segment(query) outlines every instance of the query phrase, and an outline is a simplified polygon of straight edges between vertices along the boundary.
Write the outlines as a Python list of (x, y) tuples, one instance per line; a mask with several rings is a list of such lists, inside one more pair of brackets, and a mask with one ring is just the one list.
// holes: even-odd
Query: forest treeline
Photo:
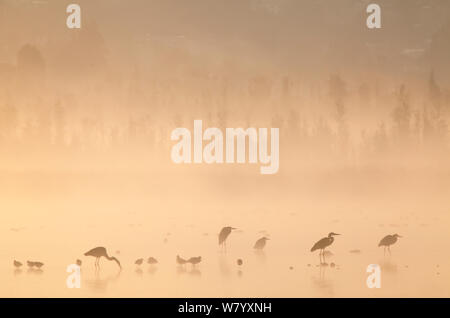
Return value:
[(450, 152), (448, 123), (450, 104), (450, 89), (440, 85), (431, 69), (427, 77), (414, 82), (406, 80), (384, 83), (382, 78), (347, 81), (343, 74), (335, 73), (317, 81), (310, 81), (298, 72), (290, 74), (250, 74), (191, 72), (181, 76), (163, 77), (159, 75), (151, 77), (141, 74), (137, 67), (129, 76), (97, 77), (91, 80), (69, 83), (66, 90), (46, 79), (46, 62), (39, 49), (32, 45), (24, 45), (17, 54), (17, 66), (0, 65), (3, 83), (0, 97), (0, 150), (2, 157), (25, 161), (31, 155), (43, 158), (60, 154), (92, 154), (137, 153), (146, 154), (145, 158), (168, 158), (171, 145), (170, 131), (177, 127), (191, 127), (194, 119), (202, 119), (205, 127), (280, 127), (281, 161), (341, 163), (359, 165), (401, 160), (411, 162), (446, 162)]

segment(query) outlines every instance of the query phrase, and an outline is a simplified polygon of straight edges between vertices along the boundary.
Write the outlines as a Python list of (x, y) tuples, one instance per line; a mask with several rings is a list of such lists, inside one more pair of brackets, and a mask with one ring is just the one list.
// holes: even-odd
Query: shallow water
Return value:
[[(340, 190), (334, 192), (324, 188), (319, 192), (310, 184), (302, 187), (298, 181), (284, 175), (269, 182), (256, 176), (258, 182), (247, 176), (239, 181), (219, 174), (216, 180), (192, 173), (181, 183), (169, 182), (167, 175), (147, 174), (27, 174), (4, 174), (1, 199), (2, 221), (1, 237), (3, 244), (0, 256), (1, 297), (320, 297), (450, 297), (449, 271), (450, 259), (446, 253), (449, 223), (445, 213), (441, 210), (444, 193), (433, 195), (434, 203), (428, 203), (432, 194), (420, 196), (411, 188), (403, 194), (377, 191), (377, 196), (367, 196), (362, 189), (354, 190), (341, 180)], [(319, 267), (319, 254), (309, 252), (312, 245), (331, 231), (341, 233), (329, 249), (334, 254), (326, 260), (328, 264), (335, 263), (336, 267)], [(110, 254), (120, 260), (124, 269), (120, 271), (115, 263), (102, 259), (100, 272), (94, 271), (94, 258), (82, 256), (85, 251), (97, 246), (105, 246)], [(82, 260), (80, 289), (68, 289), (66, 267), (78, 258)], [(369, 289), (366, 284), (368, 264), (379, 264), (381, 268), (381, 289)], [(403, 236), (391, 249), (392, 254), (384, 256), (383, 249), (376, 246), (383, 235), (397, 233)], [(227, 252), (222, 252), (217, 243), (217, 234), (226, 224), (239, 228), (228, 237)], [(13, 259), (21, 261), (38, 260), (45, 263), (41, 271), (14, 270)], [(201, 255), (204, 260), (197, 266), (176, 266), (176, 254), (186, 258)], [(262, 253), (255, 252), (252, 247), (255, 241), (262, 236), (271, 237)], [(133, 264), (137, 258), (156, 257), (160, 262), (155, 266)], [(239, 258), (243, 260), (243, 266), (236, 265)], [(359, 254), (349, 252), (355, 249), (361, 250)], [(414, 193), (414, 200), (407, 199)]]

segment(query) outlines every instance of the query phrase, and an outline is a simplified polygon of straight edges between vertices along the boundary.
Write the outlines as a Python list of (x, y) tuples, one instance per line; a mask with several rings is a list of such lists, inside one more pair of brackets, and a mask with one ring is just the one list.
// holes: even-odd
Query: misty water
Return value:
[[(437, 178), (421, 179), (419, 186), (417, 173), (402, 173), (371, 176), (373, 182), (366, 183), (369, 174), (345, 172), (346, 178), (338, 173), (299, 173), (295, 177), (285, 174), (269, 177), (251, 173), (252, 169), (225, 167), (211, 170), (199, 167), (192, 170), (176, 167), (163, 172), (33, 173), (4, 173), (0, 185), (2, 189), (1, 210), (8, 213), (2, 213), (0, 272), (1, 281), (0, 295), (4, 297), (32, 296), (81, 297), (360, 297), (446, 297), (450, 296), (449, 271), (450, 259), (446, 253), (449, 223), (443, 203), (446, 197), (442, 190), (447, 185)], [(313, 244), (332, 231), (341, 233), (329, 249), (334, 255), (327, 258), (327, 264), (336, 263), (335, 267), (319, 266), (319, 255), (309, 251)], [(94, 258), (82, 256), (85, 251), (97, 246), (105, 246), (109, 254), (121, 260), (123, 269), (103, 258), (99, 273), (94, 270)], [(82, 260), (80, 289), (66, 288), (66, 267), (78, 258)], [(369, 289), (366, 284), (368, 264), (379, 264), (381, 268), (381, 289)], [(391, 247), (392, 254), (384, 256), (382, 248), (377, 247), (379, 240), (386, 235), (396, 233), (404, 237)], [(228, 237), (226, 254), (219, 248), (217, 234), (227, 224), (239, 229)], [(177, 254), (183, 257), (202, 256), (202, 262), (194, 268), (189, 264), (182, 267), (174, 263)], [(254, 241), (263, 236), (271, 238), (262, 252), (253, 250)], [(133, 264), (137, 258), (157, 257), (159, 263), (154, 266)], [(45, 263), (41, 271), (26, 269), (26, 260), (38, 260)], [(13, 267), (14, 258), (25, 264), (20, 271)], [(243, 266), (236, 265), (239, 258), (243, 260)], [(361, 253), (349, 253), (357, 248)]]
[[(81, 10), (81, 29), (68, 29), (65, 1), (0, 0), (0, 241), (0, 297), (440, 297), (450, 297), (449, 243), (450, 151), (450, 1), (427, 0), (377, 0), (382, 9), (382, 29), (367, 29), (367, 1), (267, 0), (238, 1), (184, 0), (78, 0)], [(279, 171), (273, 175), (260, 175), (260, 164), (174, 164), (171, 157), (171, 132), (182, 127), (194, 132), (194, 120), (201, 120), (204, 128), (279, 128)], [(328, 266), (319, 266), (319, 252), (310, 252), (312, 245), (332, 231), (340, 234), (329, 248)], [(121, 272), (115, 263), (102, 258), (100, 272), (95, 272), (94, 259), (83, 254), (100, 245), (123, 264)], [(67, 267), (81, 259), (81, 289), (66, 288)], [(368, 264), (381, 265), (381, 289), (369, 289), (366, 284)], [(218, 246), (218, 233), (224, 225), (238, 228), (228, 237), (226, 254)], [(402, 236), (386, 256), (378, 243), (389, 233)], [(176, 254), (186, 258), (201, 256), (203, 261), (196, 266), (176, 266)], [(252, 245), (264, 235), (270, 238), (263, 252), (256, 253)], [(155, 257), (159, 264), (135, 266), (135, 259)], [(27, 260), (44, 262), (42, 269), (28, 270)], [(14, 259), (24, 264), (21, 269), (14, 268)]]

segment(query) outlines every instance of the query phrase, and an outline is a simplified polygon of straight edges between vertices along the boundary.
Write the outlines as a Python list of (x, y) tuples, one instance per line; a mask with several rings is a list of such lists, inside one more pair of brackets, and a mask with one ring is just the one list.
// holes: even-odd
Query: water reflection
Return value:
[(230, 276), (231, 274), (231, 268), (228, 260), (226, 256), (222, 254), (219, 257), (219, 269), (222, 276)]
[(383, 273), (389, 273), (394, 274), (398, 272), (398, 265), (390, 260), (389, 259), (385, 259), (380, 262), (380, 266)]
[(322, 265), (318, 265), (317, 267), (317, 271), (318, 275), (316, 275), (312, 276), (313, 285), (315, 289), (317, 289), (320, 293), (322, 295), (326, 297), (330, 297), (334, 296), (334, 284), (332, 280), (328, 278), (327, 280), (326, 276), (326, 272), (330, 270), (327, 266)]
[(43, 274), (43, 270), (42, 269), (28, 268), (27, 270), (27, 274), (37, 275), (41, 275)]
[(185, 266), (177, 266), (177, 274), (180, 275), (188, 275), (194, 277), (200, 277), (201, 275), (201, 271), (196, 267), (192, 267), (189, 269)]
[(257, 261), (261, 263), (266, 263), (266, 255), (264, 250), (255, 250), (254, 252), (256, 256)]
[(119, 271), (115, 274), (111, 274), (107, 276), (103, 277), (101, 275), (101, 270), (95, 270), (94, 273), (94, 279), (88, 279), (84, 281), (84, 283), (88, 288), (89, 289), (96, 292), (104, 292), (106, 291), (109, 284), (118, 280), (121, 274), (121, 271)]
[(156, 273), (158, 269), (156, 266), (150, 266), (147, 271), (148, 273), (152, 275)]

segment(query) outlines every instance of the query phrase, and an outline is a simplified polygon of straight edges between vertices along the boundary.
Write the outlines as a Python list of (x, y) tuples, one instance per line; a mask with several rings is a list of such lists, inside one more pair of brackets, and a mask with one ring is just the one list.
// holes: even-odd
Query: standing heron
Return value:
[(223, 228), (222, 228), (222, 229), (219, 234), (219, 245), (223, 246), (223, 247), (226, 252), (226, 240), (228, 236), (229, 236), (232, 231), (237, 229), (229, 226)]
[(101, 257), (105, 257), (107, 259), (111, 261), (112, 260), (116, 262), (120, 268), (121, 269), (122, 269), (121, 265), (118, 259), (117, 258), (108, 256), (107, 252), (105, 247), (98, 247), (94, 248), (83, 254), (86, 256), (92, 256), (96, 258), (95, 265), (96, 268), (99, 268), (99, 262)]
[(254, 247), (254, 249), (261, 250), (265, 247), (267, 239), (268, 240), (270, 239), (266, 237), (261, 237), (263, 238), (258, 239), (255, 244)]
[(394, 235), (388, 235), (383, 238), (379, 243), (378, 246), (384, 246), (384, 256), (386, 253), (386, 247), (388, 250), (389, 254), (391, 254), (390, 247), (390, 245), (392, 245), (397, 242), (397, 239), (403, 237), (397, 234), (392, 234)]
[[(325, 259), (324, 252), (325, 248), (329, 246), (334, 242), (334, 237), (332, 236), (341, 235), (333, 232), (330, 232), (327, 237), (323, 238), (314, 244), (315, 245), (311, 248), (311, 252), (313, 252), (316, 250), (320, 250), (319, 255), (321, 265), (322, 264), (326, 264), (325, 263)], [(322, 262), (322, 257), (323, 259), (323, 263)]]

